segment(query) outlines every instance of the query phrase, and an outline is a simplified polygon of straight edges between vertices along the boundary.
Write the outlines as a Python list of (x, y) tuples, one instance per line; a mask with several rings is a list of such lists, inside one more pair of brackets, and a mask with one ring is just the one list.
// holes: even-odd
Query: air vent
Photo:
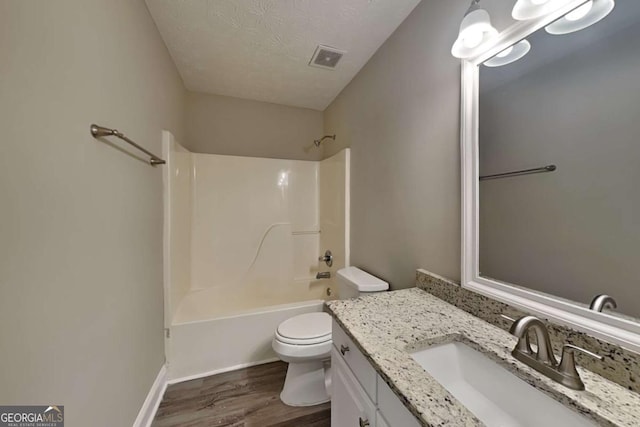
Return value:
[(334, 69), (343, 56), (347, 52), (339, 50), (335, 48), (321, 45), (318, 45), (309, 64), (311, 66), (323, 68), (328, 69)]

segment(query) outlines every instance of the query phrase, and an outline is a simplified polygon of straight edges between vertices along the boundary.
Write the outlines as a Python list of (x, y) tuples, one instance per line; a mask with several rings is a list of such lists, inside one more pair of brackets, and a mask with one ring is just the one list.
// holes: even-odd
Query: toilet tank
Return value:
[(389, 287), (388, 283), (356, 267), (350, 266), (337, 271), (338, 291), (338, 295), (339, 299), (345, 299), (354, 298), (371, 293), (386, 291)]

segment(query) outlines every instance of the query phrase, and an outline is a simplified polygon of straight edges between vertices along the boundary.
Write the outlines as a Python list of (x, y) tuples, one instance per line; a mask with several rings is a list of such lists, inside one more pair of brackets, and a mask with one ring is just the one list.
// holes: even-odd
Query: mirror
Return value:
[[(601, 21), (587, 28), (566, 35), (551, 35), (543, 28), (526, 37), (531, 46), (530, 52), (517, 61), (500, 67), (479, 66), (479, 128), (478, 157), (480, 181), (478, 185), (478, 268), (480, 276), (574, 302), (587, 308), (597, 294), (610, 294), (618, 304), (615, 310), (605, 309), (604, 313), (640, 318), (640, 238), (640, 0), (617, 0), (613, 11)], [(491, 175), (536, 169), (520, 174), (496, 177)]]

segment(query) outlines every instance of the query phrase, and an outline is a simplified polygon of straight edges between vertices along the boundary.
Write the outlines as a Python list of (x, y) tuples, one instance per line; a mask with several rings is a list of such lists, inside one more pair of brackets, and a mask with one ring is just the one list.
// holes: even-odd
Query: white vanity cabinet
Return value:
[(364, 426), (374, 427), (376, 423), (376, 408), (374, 404), (364, 391), (335, 348), (332, 353), (332, 370), (331, 427)]
[(336, 322), (334, 320), (333, 324), (332, 375), (331, 421), (331, 427), (419, 427), (420, 423), (406, 408), (389, 387), (375, 371), (373, 367)]
[(382, 379), (378, 376), (378, 406), (378, 422), (377, 427), (418, 427), (421, 425), (414, 416), (404, 405), (396, 395)]

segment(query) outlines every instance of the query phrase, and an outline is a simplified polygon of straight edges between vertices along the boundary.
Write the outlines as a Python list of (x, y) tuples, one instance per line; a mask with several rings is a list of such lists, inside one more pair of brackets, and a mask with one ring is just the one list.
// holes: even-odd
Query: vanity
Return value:
[[(351, 300), (327, 302), (327, 309), (333, 317), (332, 386), (332, 427), (365, 426), (411, 427), (416, 426), (480, 426), (489, 425), (512, 426), (636, 426), (640, 415), (640, 395), (581, 367), (577, 368), (587, 390), (581, 391), (572, 390), (550, 379), (512, 357), (511, 353), (518, 340), (506, 331), (460, 309), (418, 287), (372, 295)], [(468, 400), (447, 384), (447, 375), (459, 383), (458, 373), (445, 371), (447, 366), (452, 370), (470, 368), (460, 376), (481, 393)], [(443, 352), (430, 358), (435, 360), (425, 362), (420, 360), (429, 349)], [(486, 402), (478, 401), (484, 397), (493, 402), (493, 407), (486, 411)], [(429, 362), (435, 370), (429, 373)]]
[(355, 342), (334, 318), (332, 326), (332, 336), (333, 346), (331, 358), (332, 364), (332, 426), (390, 427), (393, 426), (416, 427), (421, 425), (418, 421), (393, 392)]

